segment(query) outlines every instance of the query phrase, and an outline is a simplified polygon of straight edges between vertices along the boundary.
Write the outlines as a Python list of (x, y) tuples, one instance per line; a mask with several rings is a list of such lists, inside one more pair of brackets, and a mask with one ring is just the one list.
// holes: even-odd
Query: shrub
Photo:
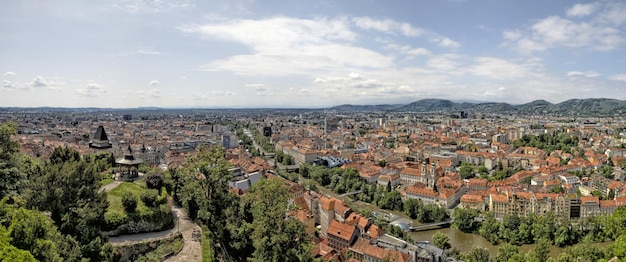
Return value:
[(142, 202), (148, 207), (155, 207), (159, 205), (159, 194), (158, 190), (154, 189), (147, 189), (142, 192), (141, 197)]
[(158, 203), (161, 204), (166, 204), (167, 202), (167, 192), (166, 187), (162, 187), (160, 193), (158, 200)]
[(119, 226), (128, 222), (127, 218), (124, 214), (117, 212), (108, 212), (106, 213), (105, 214), (105, 224), (103, 230), (108, 231), (117, 229)]
[(145, 179), (147, 188), (152, 189), (160, 189), (164, 184), (164, 180), (163, 175), (155, 173), (150, 173), (152, 174), (148, 174)]
[(137, 199), (135, 195), (131, 192), (126, 191), (122, 196), (122, 204), (124, 208), (124, 209), (127, 213), (131, 213), (136, 211), (137, 205)]

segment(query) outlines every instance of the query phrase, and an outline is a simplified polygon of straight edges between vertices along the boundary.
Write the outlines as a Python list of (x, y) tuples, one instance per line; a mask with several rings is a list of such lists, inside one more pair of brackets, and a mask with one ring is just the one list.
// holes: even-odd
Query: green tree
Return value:
[(454, 222), (452, 226), (457, 229), (463, 232), (470, 233), (474, 232), (479, 229), (480, 224), (475, 220), (478, 215), (478, 213), (475, 209), (456, 208), (453, 215), (454, 217)]
[(418, 200), (413, 198), (408, 198), (404, 203), (404, 213), (410, 217), (410, 218), (415, 219), (417, 218), (420, 208), (421, 210), (422, 205), (421, 201)]
[(510, 244), (506, 243), (498, 247), (498, 251), (496, 256), (495, 259), (496, 262), (506, 262), (515, 255), (520, 253), (519, 252), (518, 247)]
[(495, 245), (499, 242), (499, 238), (498, 234), (500, 229), (500, 224), (495, 218), (494, 214), (491, 212), (487, 212), (485, 216), (485, 220), (481, 225), (479, 230), (479, 234), (489, 241), (491, 243)]
[(481, 247), (477, 246), (473, 246), (470, 252), (466, 254), (466, 260), (470, 262), (489, 262), (491, 259), (489, 252), (486, 248)]
[(254, 251), (248, 261), (298, 261), (305, 260), (311, 256), (307, 244), (309, 240), (304, 230), (304, 225), (294, 218), (286, 217), (286, 213), (288, 209), (289, 190), (280, 178), (264, 179), (252, 186), (250, 190), (243, 200), (244, 205), (250, 208), (252, 234), (251, 235)]
[(10, 237), (8, 237), (8, 232), (6, 228), (2, 225), (0, 225), (0, 257), (4, 261), (14, 261), (33, 262), (37, 261), (29, 251), (20, 249), (14, 246), (10, 242)]
[(225, 239), (227, 217), (229, 212), (234, 212), (237, 206), (236, 197), (228, 191), (228, 181), (232, 177), (228, 170), (228, 163), (224, 157), (224, 152), (222, 148), (214, 146), (208, 147), (198, 147), (198, 154), (187, 158), (187, 160), (183, 165), (183, 174), (178, 178), (182, 180), (182, 186), (176, 193), (179, 200), (188, 212), (190, 217), (198, 220), (209, 228), (212, 237), (219, 241)]
[(464, 179), (474, 178), (474, 173), (472, 165), (466, 162), (463, 162), (461, 165), (459, 172), (461, 178)]
[(17, 196), (25, 186), (27, 182), (26, 174), (20, 169), (21, 165), (19, 162), (20, 158), (19, 151), (20, 146), (18, 142), (12, 139), (12, 136), (17, 134), (17, 124), (10, 122), (4, 124), (0, 124), (0, 198), (8, 196)]
[(440, 248), (445, 250), (451, 248), (450, 240), (448, 236), (447, 235), (440, 232), (437, 232), (433, 235), (432, 240), (434, 244), (434, 245)]
[(545, 261), (548, 259), (549, 255), (549, 250), (551, 241), (545, 238), (541, 238), (537, 243), (535, 250), (536, 255), (540, 262), (541, 261)]
[(56, 147), (40, 174), (34, 174), (32, 178), (30, 199), (27, 206), (42, 210), (50, 211), (52, 220), (63, 235), (68, 235), (77, 242), (80, 252), (80, 256), (93, 261), (100, 261), (107, 260), (111, 253), (106, 251), (110, 248), (110, 244), (106, 244), (106, 238), (102, 237), (100, 227), (105, 224), (104, 214), (107, 210), (108, 204), (105, 193), (99, 193), (100, 185), (99, 186), (100, 176), (93, 164), (81, 159), (77, 152), (71, 149)]

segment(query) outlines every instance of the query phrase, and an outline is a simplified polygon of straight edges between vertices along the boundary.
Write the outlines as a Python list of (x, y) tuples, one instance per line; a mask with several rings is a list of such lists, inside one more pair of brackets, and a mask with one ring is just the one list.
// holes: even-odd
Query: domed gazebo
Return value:
[(130, 144), (125, 152), (124, 157), (116, 159), (116, 163), (118, 164), (120, 174), (122, 178), (132, 179), (137, 178), (139, 174), (138, 170), (138, 166), (144, 161), (134, 156), (132, 149), (131, 149)]

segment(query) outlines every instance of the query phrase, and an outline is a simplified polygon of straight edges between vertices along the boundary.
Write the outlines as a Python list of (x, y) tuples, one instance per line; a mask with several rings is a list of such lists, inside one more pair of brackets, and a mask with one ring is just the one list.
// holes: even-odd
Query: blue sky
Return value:
[(423, 98), (439, 98), (460, 101), (490, 101), (517, 104), (543, 99), (555, 103), (574, 98), (606, 97), (626, 100), (626, 1), (546, 1), (542, 0), (490, 1), (453, 0), (445, 1), (377, 1), (367, 0), (321, 1), (300, 0), (286, 1), (195, 1), (191, 0), (157, 1), (124, 0), (114, 1), (25, 1), (0, 1), (0, 106), (121, 107), (323, 107), (347, 104), (409, 103)]

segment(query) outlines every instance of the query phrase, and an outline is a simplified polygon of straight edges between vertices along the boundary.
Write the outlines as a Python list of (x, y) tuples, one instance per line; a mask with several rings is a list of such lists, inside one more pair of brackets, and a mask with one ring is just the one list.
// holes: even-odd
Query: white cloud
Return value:
[(213, 91), (212, 94), (214, 95), (221, 96), (226, 95), (224, 96), (229, 96), (236, 95), (237, 93), (229, 91)]
[(30, 87), (38, 88), (43, 87), (47, 87), (49, 86), (47, 81), (42, 77), (41, 76), (37, 76), (27, 85)]
[(408, 23), (398, 22), (394, 20), (386, 18), (387, 19), (374, 19), (366, 16), (364, 17), (355, 17), (351, 19), (357, 27), (362, 29), (369, 30), (373, 30), (385, 33), (392, 34), (400, 34), (409, 37), (416, 37), (421, 35), (424, 31), (423, 29), (415, 27)]
[(577, 4), (570, 8), (566, 11), (567, 16), (574, 17), (580, 17), (587, 16), (591, 14), (596, 10), (597, 6), (593, 3), (588, 3), (590, 4)]
[(448, 55), (444, 55), (442, 56), (438, 56), (430, 58), (426, 63), (427, 67), (437, 70), (442, 71), (450, 71), (456, 69), (459, 65), (460, 64), (456, 61), (457, 57), (455, 56)]
[(578, 71), (570, 71), (565, 75), (568, 77), (582, 76), (590, 78), (594, 78), (599, 76), (601, 75), (593, 71), (588, 71), (584, 72)]
[(626, 74), (619, 74), (617, 75), (613, 75), (611, 78), (611, 80), (620, 81), (626, 81)]
[(12, 82), (8, 80), (3, 80), (2, 86), (3, 88), (12, 89), (16, 89), (17, 87), (17, 85), (16, 85)]
[(149, 98), (154, 99), (158, 99), (162, 97), (159, 89), (153, 89), (149, 91), (137, 90), (139, 91), (126, 91), (126, 93), (131, 93), (141, 99), (145, 99)]
[(16, 73), (14, 72), (9, 71), (7, 72), (6, 72), (2, 75), (5, 77), (12, 77), (16, 76)]
[(505, 91), (506, 89), (506, 88), (501, 86), (501, 87), (498, 88), (498, 91), (501, 92)]
[(349, 74), (349, 78), (357, 80), (357, 79), (361, 79), (362, 77), (361, 75), (357, 73), (352, 72)]
[(455, 49), (460, 47), (460, 45), (459, 43), (452, 40), (448, 38), (442, 38), (442, 39), (438, 41), (438, 45), (442, 47), (451, 48)]
[(473, 60), (475, 64), (468, 69), (470, 73), (480, 76), (488, 77), (494, 79), (512, 79), (519, 78), (523, 77), (527, 75), (527, 70), (524, 66), (520, 65), (504, 60), (498, 58), (490, 57), (478, 57)]
[(417, 27), (415, 27), (408, 23), (400, 22), (390, 19), (374, 19), (366, 16), (364, 17), (355, 17), (351, 19), (358, 28), (366, 30), (372, 30), (388, 34), (396, 35), (397, 34), (409, 37), (416, 37), (423, 36), (427, 38), (441, 47), (455, 49), (461, 46), (458, 42), (451, 40), (450, 38), (444, 37), (434, 32)]
[(243, 86), (246, 88), (251, 89), (255, 91), (261, 93), (259, 92), (264, 92), (268, 91), (268, 87), (264, 84), (247, 84)]
[[(578, 48), (584, 47), (599, 50), (605, 51), (618, 49), (626, 43), (626, 38), (621, 27), (626, 21), (626, 2), (620, 1), (604, 1), (590, 4), (578, 4), (567, 10), (567, 16), (579, 18), (575, 21), (557, 16), (550, 16), (540, 20), (526, 28), (504, 31), (503, 36), (505, 40), (505, 44), (511, 47), (515, 50), (527, 53), (561, 47)], [(596, 12), (596, 9), (601, 11)]]
[(240, 43), (249, 46), (254, 54), (237, 55), (214, 61), (200, 67), (200, 69), (210, 71), (231, 71), (238, 74), (249, 75), (279, 76), (292, 75), (313, 75), (313, 72), (331, 72), (348, 68), (384, 68), (391, 67), (393, 58), (383, 55), (371, 50), (349, 44), (355, 40), (356, 34), (349, 30), (349, 23), (344, 19), (318, 19), (310, 20), (285, 17), (276, 17), (262, 20), (237, 20), (213, 23), (201, 26), (186, 26), (179, 29), (185, 32), (199, 34), (204, 37), (213, 40), (221, 40)]
[(432, 53), (427, 49), (423, 48), (419, 47), (420, 48), (414, 48), (410, 46), (406, 45), (402, 46), (395, 44), (388, 44), (383, 48), (390, 50), (396, 51), (401, 53), (402, 54), (407, 55), (411, 57), (422, 56), (430, 55)]
[(342, 76), (336, 77), (329, 77), (325, 79), (321, 78), (317, 78), (314, 82), (320, 84), (324, 84), (331, 87), (335, 90), (335, 89), (348, 88), (365, 89), (369, 89), (383, 86), (384, 85), (381, 81), (374, 79), (365, 79), (359, 73), (350, 72), (347, 77)]
[(126, 12), (133, 13), (141, 14), (148, 13), (158, 13), (165, 12), (188, 9), (195, 7), (195, 1), (191, 0), (115, 0), (113, 7)]
[(149, 82), (150, 87), (151, 86), (155, 86), (160, 84), (160, 82), (156, 80), (153, 80)]
[(103, 86), (97, 83), (93, 82), (90, 82), (86, 84), (84, 88), (76, 89), (77, 94), (83, 97), (97, 97), (108, 93), (107, 89)]

